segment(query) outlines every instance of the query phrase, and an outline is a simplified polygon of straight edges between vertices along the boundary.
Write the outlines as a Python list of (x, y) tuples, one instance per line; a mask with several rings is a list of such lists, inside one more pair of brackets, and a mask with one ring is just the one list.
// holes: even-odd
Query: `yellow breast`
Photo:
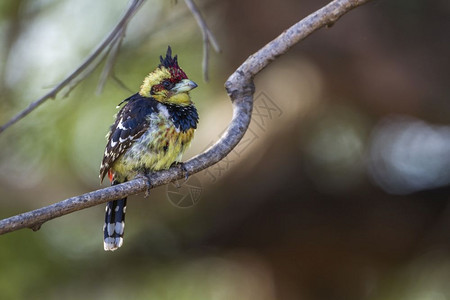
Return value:
[(127, 179), (131, 179), (139, 173), (147, 171), (156, 171), (169, 168), (175, 162), (181, 160), (181, 156), (189, 146), (194, 134), (194, 129), (192, 128), (184, 132), (179, 130), (172, 126), (166, 126), (168, 123), (160, 123), (157, 129), (151, 128), (121, 157), (117, 159), (113, 166), (115, 177), (120, 180)]

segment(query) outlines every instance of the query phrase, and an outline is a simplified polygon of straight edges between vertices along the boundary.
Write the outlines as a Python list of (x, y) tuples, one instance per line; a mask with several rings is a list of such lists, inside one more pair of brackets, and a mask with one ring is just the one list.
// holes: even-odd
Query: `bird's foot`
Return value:
[(136, 179), (142, 179), (146, 180), (148, 184), (147, 189), (144, 196), (145, 198), (149, 197), (150, 193), (150, 192), (152, 185), (150, 177), (150, 173), (144, 172), (146, 173), (141, 173), (136, 176)]
[(190, 174), (189, 173), (189, 172), (185, 166), (186, 165), (182, 162), (175, 162), (173, 163), (172, 163), (171, 167), (176, 167), (180, 169), (183, 173), (185, 177), (185, 182), (187, 181)]

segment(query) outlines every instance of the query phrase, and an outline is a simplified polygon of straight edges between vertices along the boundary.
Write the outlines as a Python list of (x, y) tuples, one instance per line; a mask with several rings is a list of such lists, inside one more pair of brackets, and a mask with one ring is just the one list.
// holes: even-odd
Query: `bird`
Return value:
[[(172, 48), (168, 46), (165, 57), (160, 56), (160, 64), (150, 73), (144, 79), (139, 91), (122, 101), (117, 108), (124, 104), (115, 117), (115, 121), (106, 136), (107, 142), (100, 169), (100, 176), (101, 183), (107, 174), (112, 186), (116, 185), (140, 176), (146, 176), (151, 172), (170, 168), (174, 164), (181, 164), (181, 157), (184, 151), (189, 147), (199, 120), (197, 109), (191, 99), (189, 92), (198, 86), (195, 82), (189, 79), (178, 63), (178, 55), (172, 56)], [(122, 246), (123, 242), (127, 197), (107, 203), (103, 230), (105, 251), (113, 251)]]

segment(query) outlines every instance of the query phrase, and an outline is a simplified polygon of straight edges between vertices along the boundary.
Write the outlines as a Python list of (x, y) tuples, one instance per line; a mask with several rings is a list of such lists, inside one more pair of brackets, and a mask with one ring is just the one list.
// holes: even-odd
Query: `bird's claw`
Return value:
[(185, 183), (188, 179), (190, 174), (189, 173), (189, 172), (185, 166), (186, 165), (182, 162), (175, 162), (170, 166), (172, 167), (176, 167), (180, 169), (183, 173), (185, 176)]
[(144, 197), (146, 198), (149, 197), (150, 193), (150, 192), (152, 185), (150, 178), (150, 173), (144, 172), (146, 173), (139, 174), (135, 177), (138, 178), (140, 178), (146, 180), (148, 184), (147, 189), (146, 189)]

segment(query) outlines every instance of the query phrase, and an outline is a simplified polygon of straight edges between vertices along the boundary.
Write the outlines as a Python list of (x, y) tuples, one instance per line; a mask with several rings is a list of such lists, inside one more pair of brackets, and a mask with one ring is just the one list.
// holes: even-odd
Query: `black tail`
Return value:
[[(122, 246), (123, 242), (123, 235), (124, 233), (126, 205), (127, 197), (122, 199), (108, 202), (106, 208), (105, 219), (105, 223), (103, 228), (104, 234), (104, 251), (113, 251), (117, 249)], [(113, 185), (118, 183), (113, 182)]]

